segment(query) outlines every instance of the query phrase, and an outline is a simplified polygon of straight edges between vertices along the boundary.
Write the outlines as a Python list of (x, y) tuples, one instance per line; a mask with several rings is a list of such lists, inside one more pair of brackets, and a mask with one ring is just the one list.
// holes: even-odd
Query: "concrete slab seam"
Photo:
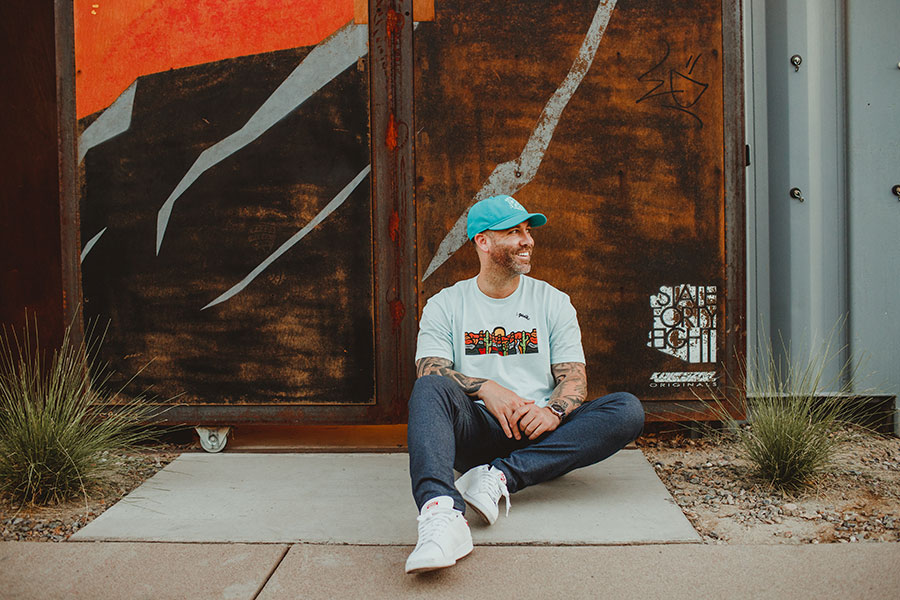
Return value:
[(292, 547), (292, 545), (285, 545), (285, 546), (279, 558), (271, 568), (264, 579), (260, 584), (250, 600), (256, 600), (262, 592), (274, 574), (280, 566)]

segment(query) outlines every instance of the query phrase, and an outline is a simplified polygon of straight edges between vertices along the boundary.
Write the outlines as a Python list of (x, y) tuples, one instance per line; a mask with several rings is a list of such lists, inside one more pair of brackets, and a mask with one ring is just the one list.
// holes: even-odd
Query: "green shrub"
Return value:
[(837, 361), (840, 353), (831, 351), (833, 333), (805, 364), (793, 364), (789, 348), (785, 347), (781, 357), (776, 356), (770, 345), (763, 348), (760, 368), (745, 372), (748, 425), (741, 425), (718, 403), (718, 415), (735, 438), (738, 453), (751, 463), (756, 474), (774, 488), (784, 492), (795, 492), (814, 483), (817, 476), (830, 468), (839, 445), (845, 440), (846, 422), (860, 420), (862, 408), (858, 395), (852, 394), (861, 362), (850, 360), (841, 364), (833, 378), (824, 380), (828, 368)]
[(837, 447), (842, 440), (837, 418), (840, 403), (830, 399), (820, 401), (810, 396), (791, 396), (782, 398), (763, 397), (753, 404), (750, 427), (736, 429), (736, 434), (741, 454), (753, 464), (758, 475), (775, 488), (786, 491), (794, 491), (812, 483), (814, 478), (830, 466)]
[(105, 363), (98, 363), (97, 352), (104, 336), (90, 326), (82, 343), (73, 342), (70, 326), (66, 331), (61, 346), (47, 359), (47, 351), (40, 348), (35, 320), (32, 334), (30, 324), (26, 323), (21, 341), (15, 332), (4, 328), (0, 340), (0, 491), (19, 503), (46, 504), (61, 501), (82, 493), (103, 475), (97, 460), (102, 452), (131, 446), (146, 434), (140, 424), (149, 417), (142, 398), (124, 399), (119, 392), (106, 391), (110, 374)]

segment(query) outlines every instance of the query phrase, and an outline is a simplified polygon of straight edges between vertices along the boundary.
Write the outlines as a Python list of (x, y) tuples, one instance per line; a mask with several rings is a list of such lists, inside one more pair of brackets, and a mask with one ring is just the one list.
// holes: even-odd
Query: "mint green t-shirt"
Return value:
[(576, 312), (568, 296), (545, 282), (522, 275), (514, 293), (504, 299), (494, 299), (480, 291), (475, 278), (464, 280), (440, 291), (429, 299), (423, 311), (417, 341), (416, 360), (426, 357), (437, 357), (452, 360), (454, 369), (468, 376), (491, 379), (541, 406), (546, 405), (555, 384), (549, 365), (568, 362), (585, 362)]

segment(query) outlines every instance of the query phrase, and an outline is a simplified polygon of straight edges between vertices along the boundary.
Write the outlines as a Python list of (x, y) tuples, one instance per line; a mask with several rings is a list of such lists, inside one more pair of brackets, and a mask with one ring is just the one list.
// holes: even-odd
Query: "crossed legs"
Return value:
[(574, 469), (594, 464), (610, 456), (638, 437), (643, 428), (644, 414), (639, 401), (633, 395), (622, 392), (610, 394), (584, 404), (572, 412), (562, 425), (535, 441), (507, 439), (497, 421), (483, 406), (472, 401), (455, 382), (439, 375), (428, 375), (417, 379), (409, 403), (408, 441), (413, 495), (419, 510), (430, 499), (440, 496), (451, 496), (455, 510), (465, 513), (465, 503), (455, 486), (453, 469), (463, 472), (477, 465), (489, 464), (504, 472), (510, 493), (562, 475)]

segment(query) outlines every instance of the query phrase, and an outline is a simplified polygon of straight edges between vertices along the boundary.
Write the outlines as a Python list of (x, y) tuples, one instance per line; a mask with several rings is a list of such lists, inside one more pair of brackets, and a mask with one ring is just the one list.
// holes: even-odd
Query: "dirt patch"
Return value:
[(830, 471), (820, 476), (807, 491), (793, 495), (779, 494), (754, 476), (749, 464), (738, 457), (737, 449), (733, 444), (716, 440), (654, 435), (644, 436), (638, 444), (684, 513), (707, 543), (776, 544), (885, 541), (900, 541), (900, 438), (879, 437), (857, 429), (846, 430), (849, 439), (841, 444), (839, 453)]
[(119, 500), (176, 458), (187, 446), (164, 444), (134, 450), (105, 453), (99, 457), (99, 463), (104, 469), (103, 481), (85, 490), (85, 495), (70, 501), (46, 507), (20, 506), (0, 496), (0, 541), (64, 541)]

